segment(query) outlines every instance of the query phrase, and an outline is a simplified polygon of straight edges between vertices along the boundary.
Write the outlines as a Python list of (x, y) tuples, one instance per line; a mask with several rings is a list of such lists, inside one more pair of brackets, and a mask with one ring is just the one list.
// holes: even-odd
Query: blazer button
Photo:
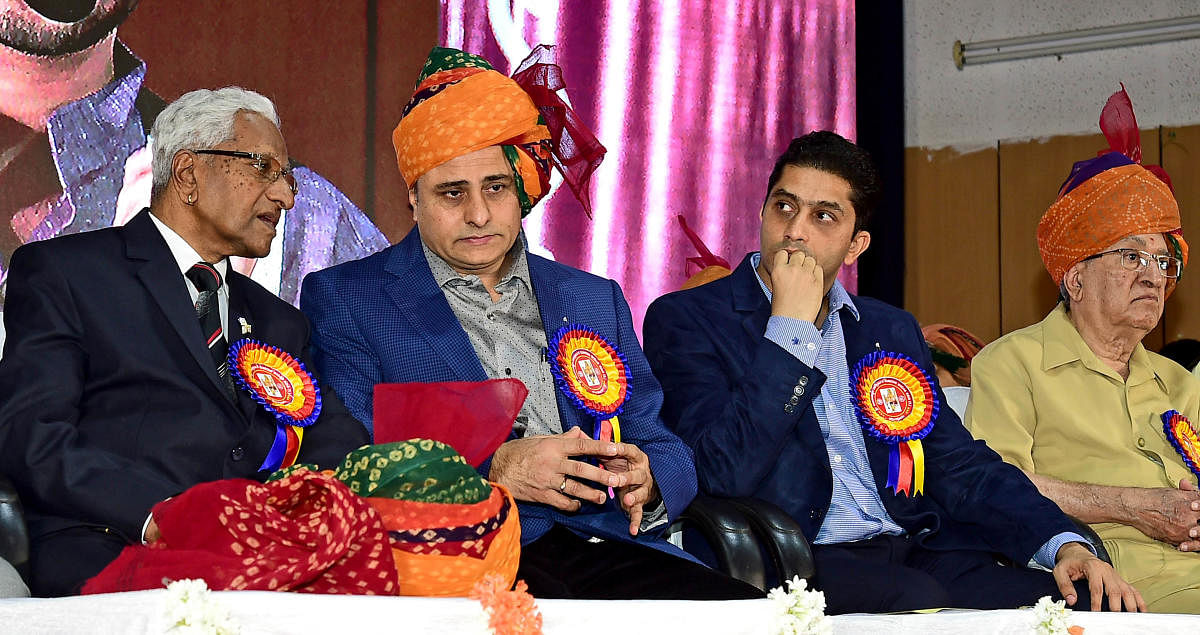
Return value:
[(243, 460), (245, 453), (244, 448), (240, 446), (236, 446), (230, 453), (230, 457), (234, 462)]
[(805, 391), (801, 385), (797, 385), (793, 390), (793, 394), (798, 397), (803, 395)]
[(798, 396), (793, 395), (793, 396), (789, 398), (789, 404), (794, 405), (798, 404), (799, 400)]
[(808, 377), (806, 376), (801, 376), (798, 381), (798, 385), (802, 387), (807, 385), (809, 381)]
[(785, 413), (790, 414), (794, 413), (795, 409), (793, 405), (789, 403), (784, 405), (783, 409)]
[(1143, 448), (1146, 446), (1146, 442), (1144, 437), (1139, 437), (1137, 441), (1137, 444), (1139, 448)]

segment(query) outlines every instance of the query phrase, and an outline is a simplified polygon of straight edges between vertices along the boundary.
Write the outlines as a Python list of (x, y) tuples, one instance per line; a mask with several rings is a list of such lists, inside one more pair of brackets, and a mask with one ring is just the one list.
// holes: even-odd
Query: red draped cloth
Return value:
[(394, 595), (398, 594), (397, 575), (388, 539), (379, 515), (366, 500), (352, 493), (343, 483), (332, 476), (302, 469), (292, 475), (265, 484), (243, 479), (232, 479), (196, 485), (180, 495), (155, 506), (152, 512), (162, 537), (149, 546), (136, 545), (125, 548), (118, 558), (84, 586), (84, 594), (102, 593), (162, 588), (165, 581), (189, 578), (201, 578), (214, 590), (271, 590), (334, 594)]

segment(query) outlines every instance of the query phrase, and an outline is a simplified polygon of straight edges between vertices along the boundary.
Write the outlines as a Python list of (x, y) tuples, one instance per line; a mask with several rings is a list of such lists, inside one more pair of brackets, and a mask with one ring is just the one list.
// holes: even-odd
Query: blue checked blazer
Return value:
[[(771, 310), (747, 256), (731, 275), (690, 290), (674, 292), (656, 300), (647, 311), (644, 327), (647, 356), (666, 391), (662, 418), (695, 449), (701, 488), (709, 495), (739, 497), (754, 496), (773, 502), (794, 517), (809, 540), (814, 541), (829, 509), (833, 488), (830, 460), (813, 405), (827, 377), (818, 369), (809, 367), (764, 335)], [(890, 446), (867, 438), (868, 459), (879, 495), (890, 517), (922, 545), (933, 550), (978, 550), (998, 554), (1024, 565), (1049, 539), (1076, 528), (1055, 504), (1040, 494), (1027, 477), (966, 431), (934, 381), (941, 405), (931, 433), (923, 441), (926, 474), (924, 495), (912, 498), (886, 487)], [(844, 311), (841, 319), (849, 368), (877, 348), (907, 355), (935, 378), (930, 354), (914, 316), (870, 297), (852, 296), (861, 320)]]
[[(318, 369), (358, 419), (373, 429), (373, 388), (376, 383), (409, 382), (484, 381), (486, 375), (465, 332), (433, 278), (421, 247), (419, 232), (415, 227), (402, 242), (374, 255), (307, 275), (302, 287), (301, 308), (313, 323), (314, 358)], [(566, 323), (584, 324), (610, 340), (625, 355), (630, 371), (630, 396), (620, 417), (623, 441), (635, 444), (647, 454), (670, 518), (676, 517), (694, 497), (697, 486), (692, 451), (662, 424), (659, 414), (663, 394), (651, 371), (634, 332), (630, 310), (617, 283), (531, 254), (527, 255), (531, 280), (548, 340)], [(524, 545), (534, 541), (558, 523), (588, 537), (637, 542), (677, 555), (685, 555), (654, 532), (629, 536), (627, 518), (615, 500), (600, 506), (585, 502), (577, 513), (565, 513), (540, 503), (518, 502)], [(593, 422), (558, 390), (557, 404), (564, 431), (575, 425), (586, 431), (592, 430)], [(478, 468), (486, 477), (490, 467), (490, 458)]]

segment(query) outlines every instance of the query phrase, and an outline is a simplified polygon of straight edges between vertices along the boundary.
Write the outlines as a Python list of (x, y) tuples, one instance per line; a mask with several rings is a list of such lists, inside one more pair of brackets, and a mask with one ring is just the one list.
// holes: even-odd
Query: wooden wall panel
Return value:
[(1200, 124), (1186, 127), (1170, 127), (1161, 129), (1162, 153), (1162, 164), (1171, 176), (1176, 197), (1180, 207), (1185, 238), (1189, 239), (1191, 265), (1186, 270), (1176, 290), (1168, 300), (1165, 309), (1164, 326), (1166, 343), (1181, 338), (1200, 339), (1200, 251), (1200, 181), (1197, 177), (1200, 173)]
[[(1093, 156), (1108, 145), (1102, 135), (1063, 136), (1029, 141), (1001, 142), (999, 150), (1000, 231), (999, 235), (1001, 292), (1001, 330), (1006, 333), (1040, 321), (1057, 302), (1057, 290), (1043, 267), (1036, 243), (1036, 228), (1041, 216), (1054, 200), (1074, 162)], [(1159, 161), (1157, 130), (1143, 130), (1143, 161), (1151, 164)], [(1144, 339), (1145, 346), (1157, 351), (1164, 344), (1161, 326)]]
[(999, 210), (997, 196), (997, 150), (993, 148), (965, 154), (949, 149), (931, 151), (919, 148), (907, 148), (905, 159), (906, 308), (923, 324), (942, 322), (958, 325), (989, 341), (1000, 335), (999, 286)]

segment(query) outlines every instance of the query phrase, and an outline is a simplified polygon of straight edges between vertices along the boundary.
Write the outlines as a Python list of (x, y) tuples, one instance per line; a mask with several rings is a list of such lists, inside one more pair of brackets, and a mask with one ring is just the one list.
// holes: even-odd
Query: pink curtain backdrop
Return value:
[[(686, 279), (685, 258), (697, 255), (674, 219), (681, 213), (713, 252), (735, 265), (759, 244), (758, 219), (772, 165), (791, 139), (812, 130), (829, 129), (853, 140), (855, 133), (855, 15), (852, 0), (443, 0), (440, 42), (484, 56), (508, 73), (539, 43), (552, 44), (567, 83), (566, 98), (609, 150), (592, 183), (593, 218), (589, 220), (567, 187), (559, 188), (526, 218), (525, 229), (534, 251), (548, 252), (558, 261), (618, 281), (629, 301), (639, 333), (645, 309), (656, 297), (678, 288)], [(848, 269), (839, 276), (852, 292), (857, 288), (856, 272)]]

